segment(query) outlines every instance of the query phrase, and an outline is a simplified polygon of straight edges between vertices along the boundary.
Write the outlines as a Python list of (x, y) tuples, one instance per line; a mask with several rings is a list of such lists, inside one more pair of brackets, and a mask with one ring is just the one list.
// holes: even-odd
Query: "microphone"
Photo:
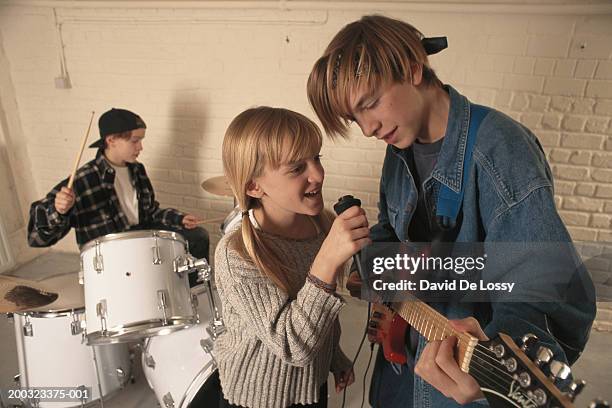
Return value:
[[(356, 198), (351, 195), (345, 195), (338, 199), (338, 201), (333, 207), (336, 214), (339, 215), (349, 208), (355, 206), (361, 207), (361, 200)], [(362, 281), (366, 281), (366, 277), (362, 270), (360, 251), (353, 255), (353, 261), (355, 265), (356, 263), (357, 270)]]

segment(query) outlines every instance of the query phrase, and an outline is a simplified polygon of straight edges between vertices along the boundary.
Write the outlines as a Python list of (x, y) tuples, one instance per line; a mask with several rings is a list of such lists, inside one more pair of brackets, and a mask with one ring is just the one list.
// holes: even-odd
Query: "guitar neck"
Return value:
[(400, 303), (393, 303), (391, 307), (397, 313), (428, 341), (440, 341), (445, 339), (450, 336), (456, 336), (458, 340), (457, 345), (457, 361), (459, 365), (464, 372), (469, 372), (469, 364), (475, 347), (478, 342), (478, 339), (466, 333), (459, 333), (449, 325), (449, 320), (430, 306), (414, 297), (414, 300)]

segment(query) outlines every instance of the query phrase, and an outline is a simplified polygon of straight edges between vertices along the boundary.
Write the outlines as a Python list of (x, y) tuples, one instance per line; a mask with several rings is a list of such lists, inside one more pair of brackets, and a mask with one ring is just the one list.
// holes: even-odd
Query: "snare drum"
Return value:
[(156, 230), (146, 230), (107, 235), (89, 242), (81, 249), (81, 264), (84, 279), (87, 335), (89, 344), (102, 344), (129, 341), (146, 337), (169, 333), (197, 323), (196, 309), (192, 303), (187, 274), (178, 270), (179, 266), (183, 264), (187, 253), (187, 243), (178, 233)]
[(165, 336), (155, 337), (147, 339), (142, 355), (142, 361), (143, 371), (150, 386), (154, 391), (161, 407), (187, 408), (198, 392), (215, 372), (217, 367), (212, 353), (214, 341), (212, 337), (211, 322), (212, 317), (204, 289), (206, 285), (201, 285), (192, 289), (197, 295), (200, 324), (187, 329)]
[[(77, 273), (71, 273), (43, 280), (44, 284), (60, 294), (58, 299), (49, 305), (26, 312), (15, 313), (14, 317), (19, 369), (20, 373), (19, 380), (22, 388), (43, 387), (88, 387), (89, 395), (84, 403), (88, 403), (110, 395), (123, 388), (131, 373), (131, 363), (127, 344), (88, 347), (84, 342), (85, 310), (83, 306), (83, 288), (78, 283)], [(44, 407), (60, 407), (81, 406), (80, 402), (37, 402), (30, 400), (29, 405)]]

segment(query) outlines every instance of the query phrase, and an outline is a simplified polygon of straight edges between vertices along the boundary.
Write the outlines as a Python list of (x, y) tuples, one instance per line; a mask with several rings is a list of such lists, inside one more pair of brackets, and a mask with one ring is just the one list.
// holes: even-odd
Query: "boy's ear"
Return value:
[(260, 198), (264, 195), (264, 192), (260, 185), (256, 182), (256, 181), (252, 180), (247, 184), (247, 187), (246, 192), (248, 196), (259, 199)]
[(413, 63), (411, 64), (412, 76), (412, 85), (417, 86), (421, 84), (423, 76), (423, 65), (419, 63)]

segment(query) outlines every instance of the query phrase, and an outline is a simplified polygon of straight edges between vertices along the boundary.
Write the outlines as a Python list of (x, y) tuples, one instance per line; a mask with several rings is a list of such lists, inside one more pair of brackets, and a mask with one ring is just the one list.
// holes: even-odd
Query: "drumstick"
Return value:
[(226, 217), (216, 217), (218, 218), (213, 218), (204, 220), (200, 220), (194, 224), (199, 225), (209, 223), (213, 223), (217, 222), (224, 221)]
[(92, 112), (88, 128), (86, 133), (82, 141), (81, 145), (80, 150), (74, 164), (73, 169), (67, 186), (70, 190), (71, 189), (73, 185), (75, 175), (79, 165), (89, 134), (95, 112), (96, 111), (92, 111)]

